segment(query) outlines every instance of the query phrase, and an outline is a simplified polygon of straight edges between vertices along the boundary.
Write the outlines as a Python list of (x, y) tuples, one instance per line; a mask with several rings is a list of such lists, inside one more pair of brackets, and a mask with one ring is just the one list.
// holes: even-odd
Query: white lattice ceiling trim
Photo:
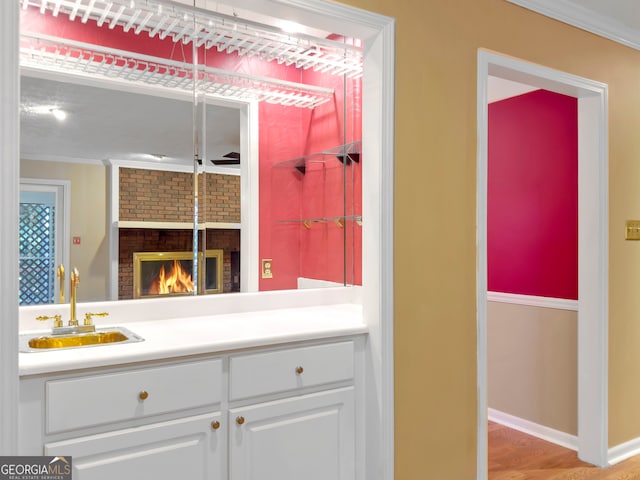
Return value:
[(119, 50), (37, 34), (22, 33), (20, 45), (20, 63), (23, 68), (69, 73), (90, 77), (106, 78), (187, 91), (196, 91), (210, 95), (243, 100), (254, 100), (295, 107), (314, 108), (332, 99), (333, 89), (233, 72), (201, 65), (195, 69), (192, 64)]
[(236, 53), (240, 56), (256, 56), (266, 61), (275, 61), (281, 64), (330, 74), (357, 77), (362, 76), (362, 48), (341, 42), (299, 34), (294, 36), (274, 27), (231, 16), (200, 10), (195, 10), (173, 4), (168, 6), (153, 0), (22, 0), (22, 8), (37, 7), (43, 14), (50, 10), (55, 17), (61, 13), (68, 15), (70, 20), (86, 23), (90, 19), (96, 21), (98, 26), (112, 29), (119, 25), (125, 32), (132, 31), (136, 34), (147, 33), (152, 39), (156, 36), (161, 39), (170, 38), (175, 42), (189, 43), (195, 42), (198, 47), (203, 45), (208, 49), (214, 48), (221, 52)]

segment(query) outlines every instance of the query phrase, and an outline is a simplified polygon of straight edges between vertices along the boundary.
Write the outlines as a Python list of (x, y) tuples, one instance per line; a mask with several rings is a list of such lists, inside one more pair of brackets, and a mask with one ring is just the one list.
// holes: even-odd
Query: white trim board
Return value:
[[(19, 249), (18, 228), (19, 180), (19, 77), (18, 73), (19, 23), (19, 4), (15, 1), (1, 1), (0, 6), (0, 53), (2, 60), (0, 64), (0, 97), (2, 101), (0, 112), (0, 193), (0, 221), (3, 227), (0, 232), (0, 262), (2, 266), (0, 273), (0, 317), (8, 320), (17, 318), (18, 310), (18, 253)], [(1, 321), (0, 329), (0, 456), (17, 455), (18, 433), (18, 322), (12, 321)]]
[[(522, 418), (505, 413), (495, 409), (488, 408), (488, 420), (536, 437), (575, 451), (579, 450), (577, 436), (553, 429)], [(608, 450), (608, 465), (611, 466), (624, 461), (630, 458), (640, 454), (640, 436), (631, 440), (613, 447)]]
[(600, 13), (571, 0), (506, 0), (509, 2), (595, 34), (640, 51), (640, 31), (606, 15)]
[[(505, 413), (495, 409), (488, 408), (488, 420), (513, 429), (572, 450), (578, 451), (578, 443), (577, 436), (573, 435), (541, 425), (519, 417)], [(612, 466), (640, 454), (640, 436), (631, 440), (613, 447), (608, 450), (608, 465)]]
[(578, 311), (578, 301), (566, 299), (516, 294), (500, 292), (493, 292), (489, 291), (487, 294), (487, 301), (501, 303), (515, 304), (520, 305), (556, 309), (575, 311)]
[(490, 408), (488, 410), (488, 420), (538, 438), (575, 451), (578, 451), (578, 440), (577, 436), (548, 427), (498, 410)]
[(636, 438), (611, 448), (608, 451), (608, 465), (614, 465), (630, 458), (639, 454), (640, 454), (640, 437), (636, 437)]
[(489, 74), (578, 98), (578, 183), (579, 187), (578, 210), (578, 285), (578, 453), (580, 459), (599, 466), (606, 466), (608, 462), (608, 124), (607, 85), (546, 67), (485, 51), (478, 50), (478, 63), (477, 120), (478, 124), (477, 197), (477, 291), (478, 443), (477, 479), (487, 479), (488, 461), (487, 424), (487, 250), (488, 115), (487, 88)]

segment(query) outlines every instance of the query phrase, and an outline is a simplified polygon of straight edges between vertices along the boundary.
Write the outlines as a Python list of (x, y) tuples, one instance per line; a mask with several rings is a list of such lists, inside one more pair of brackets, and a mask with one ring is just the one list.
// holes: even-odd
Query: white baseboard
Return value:
[(298, 277), (297, 282), (297, 289), (311, 289), (333, 287), (342, 287), (346, 286), (342, 283), (335, 282), (302, 277)]
[(523, 305), (538, 307), (558, 309), (574, 311), (578, 311), (578, 300), (573, 300), (556, 298), (525, 295), (489, 291), (487, 294), (487, 300), (493, 302)]
[(608, 460), (609, 465), (614, 465), (628, 459), (629, 458), (640, 454), (640, 437), (636, 437), (636, 438), (608, 449), (607, 462)]
[(488, 407), (488, 418), (491, 421), (553, 443), (572, 450), (578, 451), (578, 439), (576, 435), (573, 435), (538, 424)]

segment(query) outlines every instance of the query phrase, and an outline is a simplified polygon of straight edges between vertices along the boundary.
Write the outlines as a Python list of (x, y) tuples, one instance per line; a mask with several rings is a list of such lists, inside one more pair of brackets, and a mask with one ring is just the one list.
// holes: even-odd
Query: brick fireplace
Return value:
[[(193, 231), (189, 224), (193, 222), (193, 174), (189, 173), (127, 168), (120, 167), (120, 205), (119, 218), (122, 225), (128, 225), (119, 229), (118, 299), (134, 299), (134, 253), (171, 252), (192, 252)], [(239, 291), (240, 228), (219, 228), (217, 226), (240, 225), (240, 176), (207, 173), (205, 185), (201, 174), (200, 181), (201, 198), (205, 199), (201, 222), (208, 228), (199, 231), (198, 241), (200, 250), (222, 250), (222, 292)]]

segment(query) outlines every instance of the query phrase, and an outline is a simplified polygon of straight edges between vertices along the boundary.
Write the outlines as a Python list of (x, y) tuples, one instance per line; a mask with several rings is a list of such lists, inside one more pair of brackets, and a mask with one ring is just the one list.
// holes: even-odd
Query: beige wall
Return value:
[(396, 18), (396, 55), (395, 334), (396, 480), (433, 479), (468, 480), (476, 477), (476, 239), (476, 69), (478, 48), (485, 48), (609, 84), (610, 179), (609, 214), (610, 221), (609, 322), (609, 444), (613, 446), (640, 436), (640, 383), (636, 369), (640, 364), (640, 294), (640, 244), (623, 241), (624, 219), (640, 217), (640, 134), (640, 52), (631, 49), (510, 4), (504, 0), (340, 0), (351, 5)]
[[(20, 166), (20, 176), (25, 178), (61, 179), (71, 181), (71, 208), (70, 237), (78, 236), (82, 239), (80, 245), (70, 245), (70, 268), (77, 267), (80, 273), (80, 284), (78, 288), (78, 301), (87, 301), (106, 300), (108, 288), (108, 241), (106, 227), (106, 168), (100, 165), (26, 160), (22, 159)], [(68, 300), (68, 283), (69, 275), (67, 275), (67, 302)]]
[(487, 328), (488, 348), (487, 364), (488, 372), (488, 403), (489, 407), (514, 416), (573, 435), (577, 435), (577, 312), (564, 310), (495, 302), (488, 302), (487, 308), (488, 322)]

